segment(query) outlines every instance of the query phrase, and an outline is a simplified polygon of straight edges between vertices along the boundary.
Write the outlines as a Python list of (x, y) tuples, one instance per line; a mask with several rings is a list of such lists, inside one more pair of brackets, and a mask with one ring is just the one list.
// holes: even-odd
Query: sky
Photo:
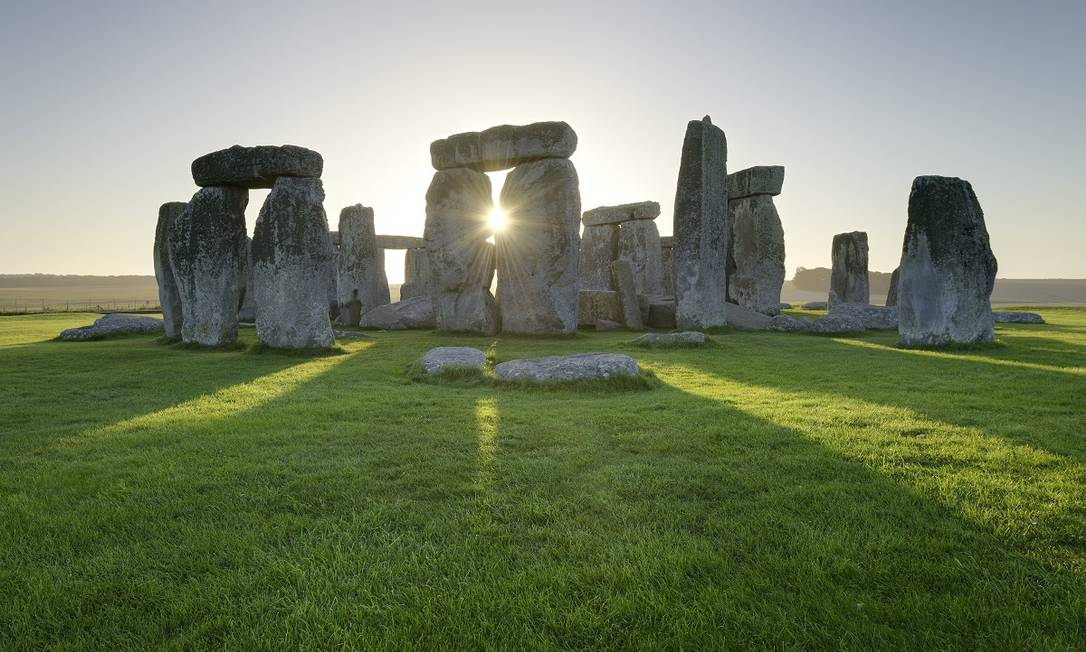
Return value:
[[(785, 229), (788, 277), (799, 267), (829, 266), (832, 235), (858, 229), (869, 232), (871, 270), (891, 271), (900, 256), (911, 179), (926, 173), (971, 180), (985, 214), (1001, 278), (1086, 278), (1086, 38), (1086, 2), (705, 1), (391, 2), (109, 2), (5, 1), (0, 29), (0, 119), (4, 135), (0, 174), (0, 273), (152, 274), (152, 241), (160, 203), (187, 200), (195, 191), (189, 164), (199, 155), (235, 144), (298, 144), (324, 155), (325, 207), (334, 230), (341, 207), (357, 203), (374, 207), (378, 233), (422, 235), (426, 189), (432, 176), (428, 144), (447, 135), (498, 125), (565, 119), (578, 133), (577, 165), (583, 208), (653, 199), (661, 203), (660, 233), (669, 235), (685, 123), (708, 114), (727, 133), (729, 172), (755, 165), (785, 165), (787, 178), (776, 203)], [(247, 214), (250, 232), (267, 191), (252, 191)], [(402, 255), (388, 257), (389, 281), (403, 280)]]

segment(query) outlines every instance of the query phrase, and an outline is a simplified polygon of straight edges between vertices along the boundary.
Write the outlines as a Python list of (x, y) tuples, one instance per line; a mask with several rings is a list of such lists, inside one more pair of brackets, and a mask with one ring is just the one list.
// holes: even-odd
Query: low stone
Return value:
[(618, 322), (604, 319), (595, 321), (595, 329), (598, 331), (613, 331), (623, 329), (623, 324)]
[(639, 372), (637, 362), (627, 355), (610, 353), (586, 353), (580, 354), (503, 362), (495, 367), (495, 375), (501, 380), (523, 380), (535, 382), (549, 382), (588, 379), (607, 379), (617, 376), (636, 376)]
[(468, 168), (483, 172), (489, 172), (512, 168), (522, 164), (545, 159), (566, 159), (575, 152), (577, 144), (577, 135), (566, 122), (540, 122), (522, 126), (510, 125), (495, 126), (480, 132), (461, 133), (433, 142), (430, 147), (432, 165), (437, 170), (456, 168)]
[(428, 296), (418, 296), (373, 308), (360, 316), (359, 326), (387, 330), (430, 329), (435, 328), (435, 319), (432, 298)]
[(153, 249), (153, 260), (160, 305), (162, 311), (165, 333), (168, 338), (177, 338), (181, 337), (182, 319), (181, 297), (175, 278), (169, 251), (169, 242), (177, 219), (186, 206), (186, 202), (170, 202), (162, 205), (159, 210)]
[(425, 248), (425, 243), (424, 238), (415, 236), (393, 235), (376, 235), (376, 246), (383, 249), (400, 250)]
[(578, 295), (578, 320), (580, 326), (592, 326), (601, 321), (610, 321), (621, 323), (623, 314), (618, 292), (603, 290), (581, 290)]
[(850, 303), (832, 305), (829, 310), (829, 316), (846, 316), (855, 318), (863, 324), (865, 329), (874, 330), (896, 330), (898, 326), (898, 309), (894, 307), (888, 307), (865, 304)]
[(779, 314), (771, 318), (768, 329), (772, 331), (787, 332), (800, 332), (808, 329), (808, 324), (791, 316), (783, 314)]
[(369, 335), (363, 332), (334, 329), (333, 334), (337, 340), (344, 339), (374, 339)]
[(728, 175), (728, 200), (732, 201), (751, 196), (760, 195), (774, 196), (780, 194), (782, 189), (785, 170), (783, 166), (755, 166)]
[(469, 347), (437, 347), (429, 350), (423, 357), (421, 363), (424, 372), (428, 375), (438, 374), (447, 369), (460, 368), (484, 369), (486, 364), (486, 358), (483, 351)]
[(738, 330), (755, 331), (761, 331), (768, 330), (772, 319), (770, 316), (764, 314), (736, 304), (728, 304), (727, 309), (727, 324)]
[(646, 346), (670, 345), (674, 344), (693, 345), (705, 344), (706, 338), (704, 333), (693, 331), (681, 331), (683, 332), (663, 333), (648, 333), (641, 336), (634, 340), (635, 344)]
[(1038, 324), (1043, 324), (1047, 322), (1037, 313), (1017, 311), (993, 311), (993, 318), (996, 323), (1015, 323)]
[(640, 304), (636, 290), (632, 270), (628, 261), (620, 259), (613, 262), (612, 267), (613, 281), (616, 288), (622, 313), (622, 322), (628, 328), (635, 330), (642, 330), (644, 326), (641, 313)]
[(870, 295), (868, 271), (868, 233), (856, 231), (834, 235), (831, 254), (832, 261), (831, 282), (828, 302), (830, 306), (839, 303), (857, 303), (866, 304), (870, 303)]
[(336, 279), (337, 324), (352, 326), (358, 324), (360, 316), (376, 307), (388, 304), (391, 299), (385, 268), (384, 250), (377, 246), (374, 212), (372, 208), (358, 204), (342, 208), (339, 218), (339, 232), (342, 238), (337, 261)]
[(613, 290), (611, 276), (611, 263), (618, 258), (619, 234), (619, 227), (611, 224), (586, 226), (582, 233), (579, 252), (580, 259), (579, 268), (581, 290)]
[(802, 306), (803, 309), (812, 310), (827, 310), (829, 305), (828, 302), (822, 301), (805, 302)]
[(94, 340), (118, 335), (155, 333), (164, 332), (164, 321), (156, 318), (118, 313), (110, 313), (96, 320), (92, 325), (68, 329), (61, 332), (59, 339), (69, 341)]
[(664, 294), (663, 280), (662, 251), (658, 230), (654, 220), (635, 220), (621, 224), (619, 231), (617, 259), (629, 261), (636, 290), (639, 294), (658, 295)]
[(649, 311), (647, 323), (651, 328), (670, 329), (676, 327), (675, 312), (675, 305), (674, 300), (657, 300), (649, 302)]
[(660, 204), (654, 200), (613, 206), (602, 206), (586, 211), (582, 217), (582, 221), (585, 226), (596, 226), (608, 224), (618, 224), (634, 220), (652, 220), (659, 216), (661, 212)]
[(854, 316), (844, 315), (827, 315), (814, 320), (809, 326), (809, 331), (818, 334), (848, 334), (861, 333), (865, 330), (863, 322)]
[(791, 303), (782, 302), (778, 305), (780, 310), (785, 310), (790, 309), (793, 307)]
[(780, 296), (785, 277), (785, 243), (782, 222), (770, 195), (757, 195), (739, 199), (729, 198), (729, 214), (731, 226), (731, 243), (729, 249), (727, 280), (729, 301), (768, 315), (779, 313)]
[(237, 145), (211, 153), (195, 159), (190, 167), (196, 185), (203, 187), (212, 186), (236, 186), (250, 189), (261, 188), (272, 188), (276, 180), (281, 177), (320, 178), (324, 161), (318, 152), (294, 145), (245, 147)]

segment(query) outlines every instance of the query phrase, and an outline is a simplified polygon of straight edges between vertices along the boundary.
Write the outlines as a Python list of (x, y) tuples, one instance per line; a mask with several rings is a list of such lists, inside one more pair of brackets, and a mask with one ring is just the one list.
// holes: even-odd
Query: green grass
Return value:
[[(1086, 309), (1042, 309), (1049, 325), (1000, 325), (995, 348), (942, 352), (898, 350), (893, 332), (838, 339), (773, 333), (722, 333), (706, 348), (642, 350), (629, 346), (630, 334), (585, 332), (564, 341), (374, 332), (372, 340), (343, 342), (341, 355), (313, 357), (185, 349), (150, 336), (80, 343), (49, 342), (61, 329), (91, 322), (89, 315), (0, 317), (0, 649), (37, 649), (550, 648), (1084, 649), (1086, 639)], [(591, 350), (633, 354), (660, 384), (653, 391), (511, 390), (483, 383), (461, 386), (412, 382), (407, 367), (433, 345), (477, 345), (498, 361)]]

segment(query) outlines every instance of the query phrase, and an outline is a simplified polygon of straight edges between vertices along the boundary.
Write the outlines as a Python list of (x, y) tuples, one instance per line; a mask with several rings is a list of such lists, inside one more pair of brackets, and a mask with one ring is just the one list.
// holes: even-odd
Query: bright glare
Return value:
[(488, 227), (494, 232), (500, 232), (506, 227), (508, 220), (506, 215), (500, 207), (495, 206), (489, 214), (488, 217)]

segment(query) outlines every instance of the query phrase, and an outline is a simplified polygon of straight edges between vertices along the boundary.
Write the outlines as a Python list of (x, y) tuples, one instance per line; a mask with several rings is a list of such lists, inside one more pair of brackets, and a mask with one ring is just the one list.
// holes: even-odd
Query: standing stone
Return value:
[(242, 277), (244, 281), (241, 303), (238, 312), (238, 322), (251, 323), (255, 322), (256, 317), (254, 284), (253, 279), (252, 248), (252, 239), (246, 236), (246, 254), (244, 270)]
[(750, 309), (769, 315), (777, 315), (780, 310), (780, 296), (785, 277), (785, 252), (783, 227), (771, 195), (762, 194), (729, 201), (729, 210), (731, 218), (732, 236), (729, 254), (728, 284), (730, 301)]
[(885, 306), (889, 307), (893, 307), (897, 305), (898, 295), (898, 287), (900, 271), (900, 266), (892, 272), (886, 300)]
[(498, 278), (498, 296), (503, 332), (527, 334), (568, 334), (576, 331), (578, 303), (579, 227), (581, 212), (578, 177), (574, 165), (566, 159), (548, 159), (519, 165), (509, 173), (499, 198), (510, 219), (505, 230), (496, 235)]
[(180, 338), (182, 327), (182, 312), (181, 299), (170, 256), (169, 243), (178, 218), (186, 206), (186, 202), (169, 202), (160, 206), (154, 241), (153, 260), (166, 337), (172, 339)]
[(493, 127), (483, 131), (458, 134), (432, 143), (430, 148), (433, 167), (438, 170), (457, 168), (469, 168), (482, 172), (488, 172), (511, 168), (524, 163), (551, 158), (567, 158), (573, 154), (577, 145), (577, 135), (566, 122), (541, 122), (522, 126), (504, 125)]
[(244, 213), (248, 200), (248, 191), (239, 187), (211, 186), (197, 191), (178, 217), (170, 241), (169, 254), (181, 299), (182, 317), (181, 337), (183, 342), (211, 346), (229, 345), (236, 340), (238, 311), (246, 253), (246, 230)]
[(726, 140), (724, 132), (712, 124), (707, 115), (702, 121), (690, 121), (687, 127), (682, 153), (674, 211), (674, 270), (677, 326), (681, 329), (701, 329), (726, 325), (726, 265), (729, 235), (727, 204)]
[(258, 338), (269, 347), (299, 349), (332, 347), (335, 343), (328, 312), (328, 270), (332, 257), (332, 245), (323, 203), (324, 193), (321, 180), (283, 177), (276, 182), (260, 210), (253, 237), (253, 260), (256, 309), (256, 329)]
[(990, 300), (997, 269), (997, 262), (991, 250), (982, 210), (970, 183), (956, 177), (920, 176), (914, 180), (909, 198), (908, 221), (900, 266), (898, 296), (900, 345), (909, 347), (992, 342), (994, 338), (994, 323)]
[(657, 296), (664, 294), (663, 281), (662, 249), (658, 230), (654, 221), (649, 219), (638, 219), (622, 223), (619, 229), (618, 259), (627, 261), (630, 265), (636, 289), (638, 294)]
[(333, 253), (331, 261), (327, 269), (329, 279), (328, 284), (328, 288), (329, 292), (328, 297), (330, 319), (334, 321), (338, 318), (339, 313), (338, 294), (338, 271), (340, 263), (341, 241), (339, 231), (330, 231), (330, 235)]
[(435, 314), (436, 329), (444, 331), (463, 331), (492, 335), (498, 332), (500, 324), (497, 306), (490, 289), (494, 276), (495, 262), (494, 249), (486, 240), (490, 233), (486, 221), (492, 207), (490, 179), (483, 173), (464, 168), (437, 171), (426, 193), (426, 220), (424, 237), (430, 273), (430, 288)]
[(425, 248), (410, 248), (405, 251), (405, 279), (400, 290), (400, 301), (419, 296), (430, 297), (430, 277), (429, 260)]
[(634, 330), (640, 330), (644, 329), (632, 267), (627, 260), (620, 259), (612, 262), (612, 269), (614, 280), (614, 284), (617, 289), (624, 325), (628, 328)]
[(868, 273), (868, 240), (866, 232), (857, 231), (835, 235), (832, 244), (832, 261), (831, 284), (828, 302), (831, 308), (835, 303), (855, 303), (866, 304), (870, 303), (870, 295)]
[(580, 260), (579, 264), (581, 291), (592, 290), (612, 290), (611, 273), (611, 263), (618, 257), (619, 237), (619, 227), (613, 223), (591, 226), (585, 226), (580, 245)]
[(358, 326), (360, 315), (378, 306), (390, 303), (390, 293), (384, 266), (384, 250), (377, 246), (376, 240), (373, 209), (357, 204), (341, 209), (339, 221), (340, 249), (336, 278), (338, 311), (337, 324)]
[(662, 286), (665, 296), (673, 297), (675, 292), (674, 276), (673, 239), (671, 236), (661, 237), (661, 257), (662, 279)]

